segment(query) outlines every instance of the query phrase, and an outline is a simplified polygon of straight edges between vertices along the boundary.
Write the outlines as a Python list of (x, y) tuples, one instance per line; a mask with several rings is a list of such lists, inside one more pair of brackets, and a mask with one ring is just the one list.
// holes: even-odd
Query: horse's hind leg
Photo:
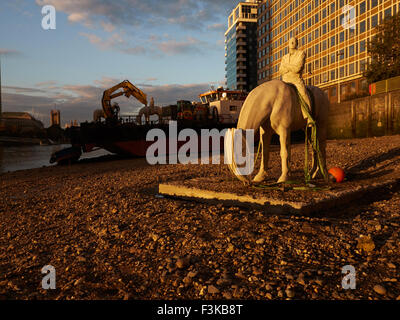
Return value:
[(270, 146), (272, 134), (273, 132), (269, 122), (260, 127), (260, 131), (261, 151), (261, 160), (260, 169), (257, 175), (254, 177), (253, 182), (261, 182), (265, 180), (267, 176), (266, 169), (268, 168), (269, 156)]
[(290, 174), (290, 129), (285, 128), (281, 128), (276, 132), (279, 134), (280, 140), (280, 151), (281, 159), (282, 173), (279, 179), (278, 178), (278, 183), (284, 182), (288, 181)]

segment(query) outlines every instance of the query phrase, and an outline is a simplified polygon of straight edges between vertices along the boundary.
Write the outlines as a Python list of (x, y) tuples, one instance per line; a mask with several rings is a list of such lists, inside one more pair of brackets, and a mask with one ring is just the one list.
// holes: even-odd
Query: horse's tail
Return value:
[[(235, 150), (235, 136), (238, 129), (233, 128), (229, 128), (225, 134), (224, 143), (224, 147), (225, 163), (227, 163), (231, 173), (235, 176), (241, 181), (247, 184), (251, 182), (248, 172), (245, 172), (248, 174), (244, 174), (241, 168), (238, 167), (235, 158), (236, 153), (237, 155), (238, 149)], [(242, 143), (241, 146), (243, 146), (243, 142), (245, 143), (246, 153), (246, 161), (252, 161), (249, 157), (253, 157), (252, 156), (250, 148), (247, 144), (245, 139), (243, 139), (243, 135), (241, 135), (242, 139)], [(239, 150), (240, 153), (243, 151)], [(254, 159), (253, 162), (254, 164)]]

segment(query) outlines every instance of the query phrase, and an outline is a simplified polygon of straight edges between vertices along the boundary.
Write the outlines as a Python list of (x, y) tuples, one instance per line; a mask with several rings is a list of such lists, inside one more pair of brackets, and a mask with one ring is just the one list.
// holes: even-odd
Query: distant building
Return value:
[(60, 126), (60, 110), (51, 110), (51, 117), (50, 126), (56, 126), (54, 125)]
[(24, 112), (3, 112), (1, 116), (2, 120), (1, 131), (6, 134), (15, 135), (39, 135), (43, 133), (44, 129), (43, 123), (32, 116), (28, 113)]
[(226, 78), (227, 89), (236, 90), (250, 91), (257, 86), (257, 10), (258, 4), (262, 1), (256, 0), (248, 0), (245, 2), (240, 2), (232, 12), (228, 19), (228, 28), (225, 34)]

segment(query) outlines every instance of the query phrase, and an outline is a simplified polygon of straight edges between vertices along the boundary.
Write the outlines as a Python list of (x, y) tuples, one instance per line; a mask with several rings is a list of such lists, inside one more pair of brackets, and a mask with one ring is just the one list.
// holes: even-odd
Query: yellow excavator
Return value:
[[(135, 98), (146, 106), (147, 106), (147, 95), (144, 93), (130, 82), (127, 80), (125, 80), (120, 83), (104, 91), (102, 99), (103, 117), (106, 119), (114, 118), (118, 118), (119, 108), (118, 104), (111, 105), (111, 100), (117, 97), (124, 95), (128, 98), (133, 95)], [(114, 93), (116, 91), (122, 88), (122, 91)]]

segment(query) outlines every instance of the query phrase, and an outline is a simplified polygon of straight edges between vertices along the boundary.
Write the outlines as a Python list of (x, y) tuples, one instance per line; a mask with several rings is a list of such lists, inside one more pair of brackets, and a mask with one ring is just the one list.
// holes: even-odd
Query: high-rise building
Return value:
[(60, 126), (60, 111), (58, 110), (51, 110), (51, 122), (50, 124), (51, 126), (56, 125)]
[(282, 0), (263, 0), (258, 7), (258, 54), (257, 58), (258, 70), (258, 84), (273, 79), (279, 79), (279, 67), (281, 59), (288, 51), (288, 41), (290, 37), (295, 36), (299, 39), (299, 48), (306, 52), (306, 64), (302, 75), (307, 84), (317, 86), (324, 89), (332, 102), (339, 102), (347, 98), (368, 92), (368, 85), (366, 80), (362, 75), (370, 59), (367, 53), (367, 43), (374, 35), (376, 26), (382, 22), (384, 18), (392, 15), (400, 11), (400, 0), (335, 0), (331, 1), (323, 0), (296, 0), (292, 1)]
[(250, 91), (257, 86), (257, 8), (261, 0), (248, 0), (245, 2), (240, 2), (232, 12), (228, 19), (228, 28), (225, 34), (226, 78), (226, 84), (229, 89), (236, 90)]

